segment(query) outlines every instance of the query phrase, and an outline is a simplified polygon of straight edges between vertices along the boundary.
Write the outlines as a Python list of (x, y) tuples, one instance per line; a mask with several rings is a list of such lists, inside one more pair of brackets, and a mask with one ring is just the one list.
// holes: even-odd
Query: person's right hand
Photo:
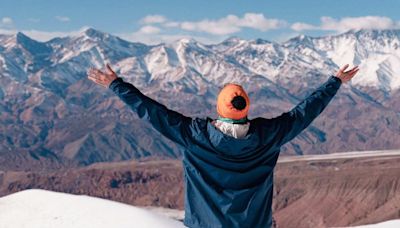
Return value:
[(356, 66), (351, 69), (347, 71), (345, 71), (349, 66), (349, 64), (347, 64), (341, 68), (336, 74), (336, 78), (337, 76), (340, 80), (341, 78), (342, 83), (346, 83), (352, 79), (356, 74), (359, 70), (358, 66)]

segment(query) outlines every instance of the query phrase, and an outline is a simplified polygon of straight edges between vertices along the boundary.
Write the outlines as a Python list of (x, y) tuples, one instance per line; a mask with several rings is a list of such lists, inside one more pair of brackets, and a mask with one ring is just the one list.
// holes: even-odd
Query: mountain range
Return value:
[(271, 118), (291, 109), (345, 64), (359, 65), (360, 71), (350, 83), (342, 85), (338, 93), (320, 116), (302, 133), (282, 148), (282, 155), (323, 154), (337, 152), (392, 149), (400, 149), (400, 30), (351, 30), (342, 34), (319, 37), (298, 36), (281, 43), (261, 39), (249, 40), (232, 37), (216, 44), (204, 44), (193, 39), (181, 39), (174, 42), (151, 45), (127, 41), (115, 36), (88, 27), (75, 36), (54, 38), (46, 42), (39, 42), (21, 33), (0, 36), (0, 166), (2, 170), (13, 169), (22, 170), (56, 168), (62, 166), (86, 165), (97, 162), (116, 161), (151, 157), (180, 158), (182, 150), (151, 128), (149, 124), (140, 120), (109, 90), (96, 85), (87, 79), (86, 72), (91, 67), (101, 68), (109, 62), (120, 76), (137, 87), (145, 94), (172, 109), (193, 117), (217, 117), (215, 109), (217, 93), (226, 82), (241, 83), (250, 96), (251, 104), (249, 119), (260, 116)]

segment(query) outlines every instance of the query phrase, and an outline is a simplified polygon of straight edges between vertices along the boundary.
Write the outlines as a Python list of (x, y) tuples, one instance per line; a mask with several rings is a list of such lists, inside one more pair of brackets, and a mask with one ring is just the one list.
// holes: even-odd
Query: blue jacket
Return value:
[(155, 129), (168, 138), (184, 147), (183, 162), (185, 181), (185, 215), (184, 224), (189, 227), (213, 228), (222, 227), (272, 227), (273, 172), (279, 155), (281, 146), (295, 137), (313, 121), (324, 109), (336, 93), (342, 83), (340, 79), (331, 75), (328, 80), (290, 111), (271, 119), (261, 118), (261, 117), (250, 120), (250, 128), (246, 137), (242, 139), (236, 139), (221, 132), (211, 124), (212, 118), (190, 118), (172, 110), (141, 93), (137, 88), (119, 78), (115, 79), (109, 86), (140, 118), (150, 122)]

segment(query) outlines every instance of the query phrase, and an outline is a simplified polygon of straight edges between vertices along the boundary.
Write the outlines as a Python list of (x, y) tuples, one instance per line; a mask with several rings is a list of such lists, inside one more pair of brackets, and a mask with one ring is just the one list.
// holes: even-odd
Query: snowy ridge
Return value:
[(56, 38), (44, 43), (35, 41), (21, 33), (14, 35), (0, 35), (0, 56), (5, 59), (1, 61), (3, 65), (1, 72), (25, 80), (30, 74), (35, 73), (40, 69), (46, 72), (58, 75), (57, 80), (72, 83), (78, 78), (66, 80), (76, 74), (81, 74), (90, 66), (101, 67), (106, 61), (120, 66), (126, 72), (139, 75), (135, 81), (146, 75), (147, 81), (158, 80), (162, 84), (180, 79), (185, 79), (184, 85), (191, 87), (201, 82), (192, 77), (204, 77), (207, 83), (217, 83), (231, 81), (241, 82), (254, 75), (260, 75), (270, 80), (277, 81), (286, 81), (312, 71), (317, 71), (323, 74), (330, 74), (339, 67), (347, 63), (360, 66), (360, 75), (351, 82), (355, 86), (370, 86), (389, 92), (400, 88), (400, 30), (368, 30), (350, 31), (336, 36), (316, 37), (301, 36), (295, 37), (281, 44), (260, 39), (252, 40), (245, 40), (235, 37), (230, 38), (218, 44), (205, 45), (192, 39), (181, 39), (169, 44), (150, 45), (128, 42), (110, 34), (104, 33), (91, 28), (87, 28), (77, 35), (72, 37)]
[(321, 51), (339, 67), (347, 63), (352, 63), (360, 66), (360, 77), (356, 77), (352, 82), (353, 85), (370, 86), (378, 87), (386, 91), (394, 90), (400, 88), (400, 30), (386, 30), (382, 31), (376, 30), (361, 30), (357, 31), (352, 31), (339, 35), (312, 39), (313, 44), (316, 49)]
[(119, 228), (130, 228), (134, 227), (147, 228), (175, 228), (184, 227), (182, 223), (150, 211), (132, 206), (107, 200), (85, 196), (80, 196), (63, 193), (59, 193), (43, 190), (27, 190), (0, 198), (0, 228), (20, 228), (24, 227), (37, 228), (85, 228), (90, 227), (103, 228), (108, 228), (112, 227)]

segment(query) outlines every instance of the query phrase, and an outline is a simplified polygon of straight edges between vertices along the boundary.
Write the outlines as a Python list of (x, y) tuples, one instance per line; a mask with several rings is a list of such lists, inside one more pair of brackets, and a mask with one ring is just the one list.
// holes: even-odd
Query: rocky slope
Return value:
[(111, 63), (122, 77), (139, 88), (142, 92), (173, 109), (191, 116), (216, 117), (215, 108), (216, 95), (223, 84), (229, 82), (242, 83), (250, 95), (251, 103), (250, 118), (260, 116), (273, 117), (289, 110), (322, 83), (344, 63), (361, 65), (359, 75), (349, 85), (344, 85), (323, 114), (314, 121), (312, 125), (294, 140), (282, 148), (283, 154), (319, 154), (344, 151), (400, 148), (400, 88), (400, 30), (370, 30), (350, 31), (336, 36), (318, 37), (299, 36), (280, 44), (261, 39), (245, 40), (233, 37), (218, 44), (206, 45), (191, 39), (182, 39), (168, 44), (150, 45), (128, 42), (112, 35), (92, 29), (86, 29), (76, 36), (56, 38), (44, 43), (33, 40), (22, 33), (11, 35), (0, 35), (0, 168), (5, 169), (23, 170), (82, 165), (105, 161), (116, 161), (153, 156), (175, 158), (181, 157), (181, 150), (156, 132), (148, 124), (138, 120), (110, 91), (95, 85), (85, 77), (88, 67), (102, 67), (105, 61)]

